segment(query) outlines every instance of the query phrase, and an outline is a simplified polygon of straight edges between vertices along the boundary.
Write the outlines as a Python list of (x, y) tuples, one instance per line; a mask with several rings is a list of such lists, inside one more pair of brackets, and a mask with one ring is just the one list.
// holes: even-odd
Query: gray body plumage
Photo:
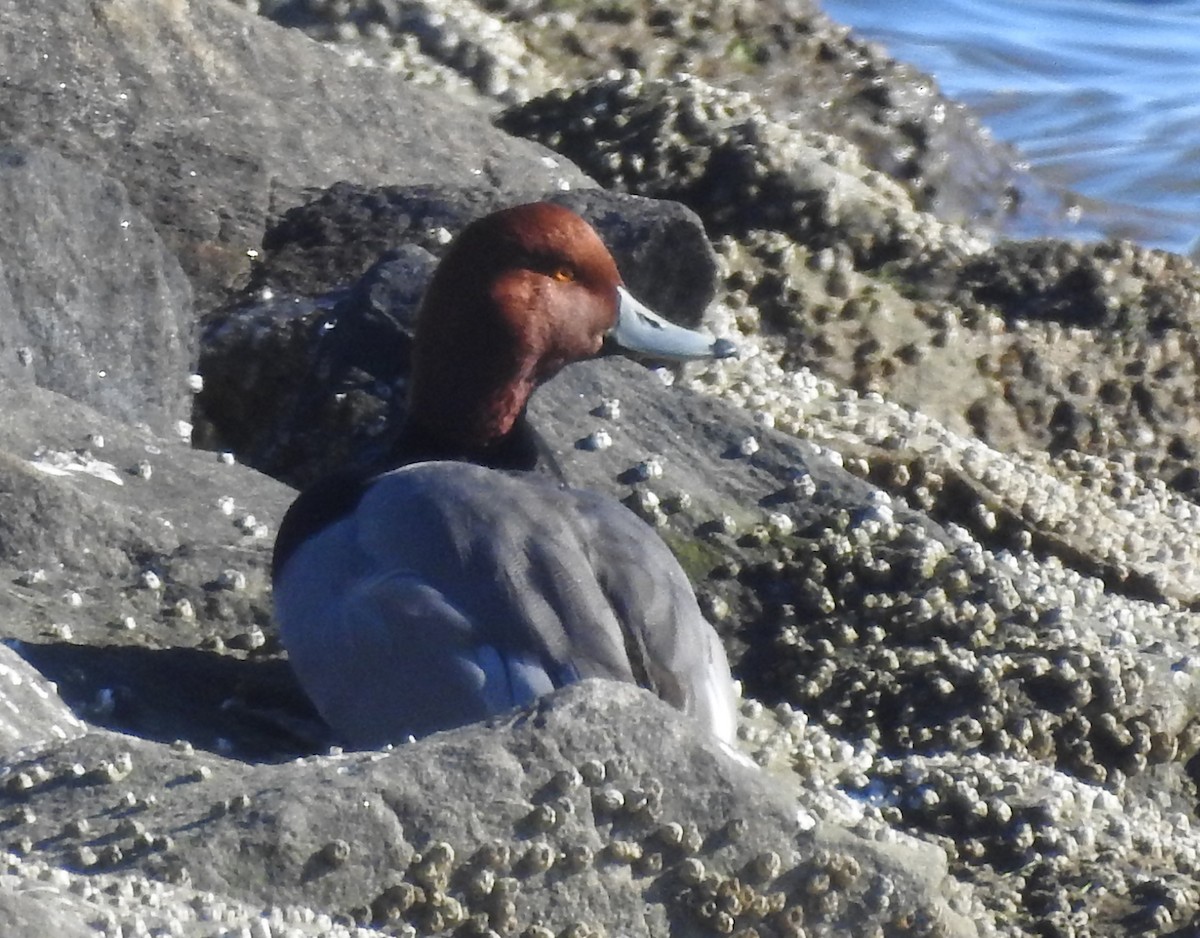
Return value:
[(276, 591), (277, 616), (293, 668), (324, 718), (347, 745), (367, 748), (460, 725), (521, 705), (575, 679), (604, 678), (635, 682), (695, 717), (726, 742), (732, 742), (734, 725), (731, 678), (725, 653), (713, 629), (703, 618), (688, 580), (666, 545), (636, 516), (610, 497), (563, 488), (539, 476), (502, 473), (463, 462), (416, 463), (374, 479), (355, 509), (301, 544), (280, 571)]

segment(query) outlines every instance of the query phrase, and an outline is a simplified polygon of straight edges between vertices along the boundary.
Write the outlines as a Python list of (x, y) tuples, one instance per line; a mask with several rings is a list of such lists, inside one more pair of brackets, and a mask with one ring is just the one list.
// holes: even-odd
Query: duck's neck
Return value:
[(444, 441), (448, 446), (465, 450), (484, 448), (508, 434), (524, 410), (536, 385), (531, 374), (490, 374), (460, 370), (455, 374), (440, 375), (436, 383), (423, 376), (411, 386), (407, 412), (407, 422)]
[(467, 461), (492, 468), (514, 470), (532, 470), (553, 459), (548, 448), (533, 429), (523, 410), (508, 425), (507, 432), (480, 440), (448, 437), (440, 427), (431, 427), (409, 415), (391, 449), (388, 462), (395, 465), (431, 460)]

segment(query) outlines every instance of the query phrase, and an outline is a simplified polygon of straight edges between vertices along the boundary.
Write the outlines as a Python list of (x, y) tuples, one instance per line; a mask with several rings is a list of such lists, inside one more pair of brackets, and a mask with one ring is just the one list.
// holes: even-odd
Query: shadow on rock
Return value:
[(55, 682), (63, 699), (89, 723), (152, 740), (186, 742), (198, 748), (249, 761), (276, 761), (326, 749), (326, 728), (300, 688), (285, 660), (279, 659), (244, 659), (207, 650), (182, 648), (152, 649), (120, 646), (96, 647), (62, 643), (22, 643), (16, 650), (50, 680)]

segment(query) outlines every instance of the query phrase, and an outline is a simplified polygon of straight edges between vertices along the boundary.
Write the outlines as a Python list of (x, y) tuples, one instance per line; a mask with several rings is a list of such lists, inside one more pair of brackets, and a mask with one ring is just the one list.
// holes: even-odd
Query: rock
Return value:
[(299, 202), (304, 189), (350, 179), (364, 183), (476, 185), (483, 179), (500, 188), (528, 187), (531, 179), (543, 180), (543, 188), (587, 183), (583, 175), (563, 162), (548, 166), (546, 151), (491, 129), (485, 114), (417, 88), (380, 68), (348, 68), (338, 54), (228, 3), (181, 5), (163, 0), (117, 0), (97, 8), (82, 0), (61, 3), (53, 18), (14, 0), (0, 4), (0, 32), (5, 36), (6, 90), (0, 101), (0, 132), (8, 146), (38, 145), (123, 183), (134, 206), (149, 218), (190, 277), (202, 311), (244, 279), (269, 217)]
[(1070, 463), (1077, 452), (1115, 463), (1132, 458), (1139, 472), (1181, 494), (1193, 494), (1200, 478), (1200, 426), (1189, 403), (1197, 369), (1195, 331), (1198, 272), (1188, 259), (1118, 241), (1085, 246), (1062, 241), (1005, 242), (986, 250), (960, 251), (953, 240), (928, 249), (919, 247), (878, 277), (842, 243), (819, 249), (776, 232), (753, 232), (726, 237), (716, 244), (724, 273), (724, 290), (739, 328), (785, 343), (790, 364), (803, 364), (862, 393), (880, 393), (1005, 452), (1043, 451)]
[[(474, 916), (509, 934), (540, 923), (556, 935), (576, 922), (633, 935), (729, 931), (722, 922), (780, 929), (801, 921), (811, 934), (859, 933), (907, 919), (958, 937), (976, 934), (935, 850), (900, 836), (878, 840), (798, 819), (793, 795), (772, 779), (731, 759), (682, 715), (635, 687), (592, 680), (551, 695), (528, 710), (380, 753), (323, 757), (277, 765), (253, 765), (194, 751), (101, 733), (17, 770), (42, 774), (48, 779), (24, 796), (23, 805), (37, 817), (20, 828), (37, 847), (30, 859), (100, 872), (119, 866), (136, 883), (143, 875), (230, 897), (239, 902), (334, 910), (364, 925), (396, 927), (407, 921), (423, 932), (452, 929)], [(116, 765), (129, 767), (118, 782), (107, 784), (96, 775)]]
[[(0, 594), (7, 638), (20, 640), (20, 653), (53, 678), (72, 705), (92, 722), (172, 739), (181, 736), (236, 745), (243, 736), (261, 747), (262, 731), (228, 712), (228, 702), (263, 695), (285, 701), (294, 684), (262, 632), (271, 629), (267, 577), (274, 524), (292, 497), (285, 487), (245, 468), (120, 423), (55, 394), (35, 388), (0, 391), (0, 578), (14, 586)], [(233, 650), (257, 633), (249, 651)]]
[[(13, 938), (28, 938), (49, 933), (70, 938), (88, 938), (96, 933), (89, 922), (96, 911), (77, 897), (71, 896), (60, 888), (42, 883), (23, 883), (15, 876), (0, 875), (0, 881), (7, 887), (0, 895), (0, 929)], [(23, 885), (27, 891), (17, 891)]]
[(745, 233), (752, 230), (777, 230), (815, 250), (835, 244), (849, 248), (858, 264), (871, 269), (904, 256), (927, 252), (932, 244), (966, 253), (981, 246), (960, 231), (943, 228), (931, 215), (914, 210), (910, 196), (893, 179), (869, 171), (854, 148), (843, 140), (813, 132), (801, 122), (775, 120), (755, 97), (726, 91), (695, 78), (648, 82), (634, 72), (549, 94), (504, 112), (497, 123), (511, 132), (537, 140), (575, 161), (604, 185), (641, 195), (681, 201), (699, 214), (712, 235)]
[(173, 431), (176, 423), (190, 419), (190, 394), (186, 386), (195, 358), (191, 290), (174, 256), (166, 250), (150, 222), (133, 206), (121, 184), (45, 150), (8, 149), (0, 161), (0, 211), (7, 222), (0, 231), (0, 269), (4, 282), (6, 325), (0, 343), (0, 375), (58, 392), (127, 423), (148, 423), (161, 433)]
[(1010, 149), (987, 136), (969, 110), (942, 95), (930, 77), (890, 58), (882, 48), (829, 19), (812, 0), (704, 0), (683, 10), (656, 1), (573, 7), (527, 0), (498, 0), (481, 7), (459, 0), (451, 4), (421, 0), (382, 5), (365, 0), (350, 0), (333, 9), (318, 0), (262, 3), (262, 13), (329, 42), (351, 55), (365, 55), (400, 72), (490, 107), (519, 105), (616, 70), (635, 70), (649, 79), (674, 81), (681, 74), (694, 75), (725, 91), (750, 92), (775, 121), (790, 119), (806, 130), (835, 135), (854, 144), (870, 167), (895, 180), (919, 207), (955, 223), (988, 221), (996, 224), (1063, 212), (1062, 197), (1018, 167)]
[[(187, 938), (203, 938), (227, 930), (263, 934), (285, 929), (288, 935), (327, 938), (365, 938), (367, 931), (335, 925), (331, 915), (275, 906), (265, 910), (261, 906), (121, 872), (98, 872), (93, 865), (75, 872), (7, 853), (0, 860), (0, 923), (11, 938), (41, 938), (45, 935), (84, 936), (127, 934), (142, 932), (178, 935)], [(91, 864), (92, 853), (80, 851), (82, 859)]]
[[(687, 323), (694, 323), (711, 300), (716, 269), (711, 247), (699, 219), (680, 205), (591, 188), (575, 191), (541, 190), (527, 188), (485, 189), (421, 186), (368, 186), (340, 183), (288, 212), (265, 233), (262, 252), (244, 297), (254, 298), (263, 291), (311, 298), (350, 286), (386, 251), (412, 244), (437, 257), (460, 230), (473, 220), (505, 206), (540, 200), (554, 201), (578, 212), (598, 229), (638, 297)], [(419, 301), (421, 283), (417, 281), (405, 300)]]
[[(1098, 458), (1051, 462), (1043, 456), (1001, 454), (875, 395), (859, 395), (789, 373), (763, 355), (708, 381), (724, 398), (757, 407), (764, 420), (835, 448), (839, 461), (890, 493), (873, 497), (874, 513), (830, 516), (823, 528), (780, 549), (756, 592), (773, 598), (742, 667), (756, 701), (783, 701), (805, 714), (819, 713), (853, 744), (845, 763), (869, 766), (852, 786), (875, 793), (925, 830), (951, 837), (951, 869), (971, 883), (1012, 933), (1030, 934), (1048, 914), (1061, 927), (1079, 896), (1073, 877), (1095, 875), (1124, 896), (1117, 919), (1093, 905), (1094, 934), (1116, 934), (1118, 918), (1190, 915), (1191, 893), (1178, 894), (1200, 859), (1200, 846), (1190, 825), (1170, 832), (1193, 784), (1196, 623), (1175, 597), (1190, 594), (1197, 513), (1187, 501)], [(921, 537), (891, 508), (893, 499), (945, 520), (950, 542)], [(1161, 856), (1149, 895), (1127, 891), (1146, 850)], [(829, 758), (819, 747), (783, 745), (781, 756), (803, 772)], [(1058, 527), (1074, 533), (1071, 546), (1041, 535)], [(1022, 886), (994, 869), (1023, 869)], [(770, 765), (773, 745), (766, 743), (755, 757)], [(1003, 513), (992, 506), (1006, 499), (1020, 507)], [(908, 752), (896, 762), (878, 752)], [(1087, 575), (1100, 563), (1106, 579)], [(875, 788), (883, 775), (899, 782)], [(1056, 791), (1053, 799), (1023, 792)]]
[(521, 29), (467, 0), (453, 0), (440, 4), (421, 2), (374, 5), (352, 2), (333, 9), (316, 3), (269, 1), (259, 5), (259, 12), (281, 24), (298, 29), (319, 40), (338, 43), (350, 61), (363, 55), (416, 84), (428, 86), (477, 106), (490, 106), (496, 102), (513, 103), (553, 88), (562, 78), (551, 70), (544, 58), (529, 47)]
[[(0, 760), (9, 763), (83, 735), (87, 726), (75, 716), (58, 695), (57, 689), (8, 646), (0, 645)], [(20, 789), (25, 780), (14, 777), (11, 788)]]

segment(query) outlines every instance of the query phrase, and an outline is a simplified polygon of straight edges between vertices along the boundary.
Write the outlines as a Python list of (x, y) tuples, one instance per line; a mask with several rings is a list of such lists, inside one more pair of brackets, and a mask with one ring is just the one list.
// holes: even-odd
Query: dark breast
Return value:
[(272, 563), (272, 579), (277, 577), (294, 551), (310, 536), (353, 512), (372, 483), (383, 472), (420, 462), (439, 460), (460, 461), (500, 470), (537, 471), (563, 482), (561, 468), (553, 451), (522, 414), (509, 434), (490, 446), (470, 452), (449, 448), (434, 436), (407, 426), (402, 430), (380, 464), (333, 473), (304, 490), (291, 505), (281, 523), (275, 542)]

